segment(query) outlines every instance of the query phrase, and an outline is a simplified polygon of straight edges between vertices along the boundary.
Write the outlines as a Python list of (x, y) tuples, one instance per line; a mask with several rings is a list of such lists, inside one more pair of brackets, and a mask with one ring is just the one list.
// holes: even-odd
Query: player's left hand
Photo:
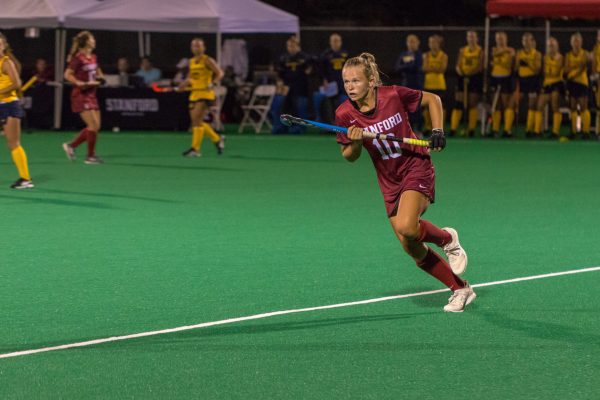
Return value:
[(429, 139), (430, 143), (430, 148), (434, 151), (440, 151), (444, 149), (446, 145), (446, 140), (443, 129), (433, 129)]

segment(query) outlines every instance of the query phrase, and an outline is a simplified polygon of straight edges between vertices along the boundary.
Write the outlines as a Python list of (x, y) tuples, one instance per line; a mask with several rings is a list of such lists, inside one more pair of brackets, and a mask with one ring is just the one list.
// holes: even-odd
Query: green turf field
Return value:
[[(37, 188), (18, 192), (7, 188), (17, 178), (7, 149), (0, 150), (0, 200), (2, 208), (0, 287), (0, 354), (272, 312), (442, 289), (442, 285), (418, 269), (403, 252), (389, 226), (371, 163), (366, 156), (352, 165), (342, 160), (333, 137), (229, 135), (225, 156), (217, 157), (211, 144), (205, 140), (202, 159), (185, 159), (179, 155), (190, 143), (184, 133), (101, 133), (98, 151), (107, 164), (95, 167), (67, 161), (59, 145), (73, 134), (39, 132), (22, 137)], [(600, 271), (478, 288), (478, 299), (462, 314), (444, 314), (448, 292), (363, 305), (279, 316), (79, 348), (0, 359), (0, 399), (117, 398), (170, 399), (598, 399), (600, 395)], [(438, 225), (457, 227), (469, 256), (468, 280), (478, 283), (600, 266), (600, 144), (595, 142), (495, 141), (453, 139), (443, 153), (433, 155), (437, 170), (437, 200), (425, 217)]]

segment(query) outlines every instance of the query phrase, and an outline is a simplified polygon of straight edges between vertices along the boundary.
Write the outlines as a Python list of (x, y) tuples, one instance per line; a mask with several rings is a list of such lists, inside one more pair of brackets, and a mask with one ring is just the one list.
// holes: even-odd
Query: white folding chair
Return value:
[(219, 85), (219, 86), (214, 87), (215, 95), (216, 95), (215, 100), (213, 106), (211, 106), (210, 111), (212, 115), (212, 124), (214, 129), (218, 131), (223, 131), (223, 125), (221, 119), (221, 114), (222, 108), (225, 98), (227, 94), (227, 87)]
[(276, 92), (276, 85), (258, 85), (253, 92), (249, 104), (242, 107), (244, 114), (243, 118), (238, 130), (240, 134), (246, 126), (250, 126), (254, 128), (256, 134), (260, 133), (265, 124), (270, 132), (272, 125), (268, 118), (269, 111)]

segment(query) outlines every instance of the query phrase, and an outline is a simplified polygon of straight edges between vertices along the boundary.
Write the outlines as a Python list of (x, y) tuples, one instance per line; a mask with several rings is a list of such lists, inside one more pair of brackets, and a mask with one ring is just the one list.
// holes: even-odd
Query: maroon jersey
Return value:
[[(74, 71), (74, 75), (77, 80), (84, 82), (96, 81), (96, 73), (98, 68), (96, 55), (92, 53), (89, 57), (80, 52), (79, 52), (70, 60), (68, 67)], [(72, 93), (78, 94), (79, 91), (83, 94), (91, 94), (96, 92), (96, 85), (91, 87), (86, 87), (82, 88), (74, 87)]]
[[(378, 182), (386, 204), (388, 216), (394, 215), (399, 197), (404, 190), (416, 190), (425, 194), (433, 203), (434, 197), (434, 169), (431, 162), (428, 148), (389, 141), (374, 139), (363, 139), (363, 147), (368, 151), (377, 173)], [(355, 125), (369, 132), (392, 134), (397, 137), (406, 138), (417, 138), (409, 123), (408, 113), (416, 111), (420, 104), (422, 96), (421, 91), (399, 86), (382, 86), (377, 88), (376, 95), (376, 107), (371, 113), (361, 113), (350, 100), (347, 100), (336, 109), (336, 125), (347, 127)], [(337, 133), (337, 142), (343, 145), (352, 143), (345, 133)]]

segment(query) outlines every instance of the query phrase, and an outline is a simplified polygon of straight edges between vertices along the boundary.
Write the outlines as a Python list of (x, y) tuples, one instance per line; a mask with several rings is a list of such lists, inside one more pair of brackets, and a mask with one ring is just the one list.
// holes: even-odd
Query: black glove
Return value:
[(429, 148), (434, 149), (444, 149), (446, 145), (446, 140), (443, 129), (433, 129), (431, 134), (429, 138), (430, 144)]

